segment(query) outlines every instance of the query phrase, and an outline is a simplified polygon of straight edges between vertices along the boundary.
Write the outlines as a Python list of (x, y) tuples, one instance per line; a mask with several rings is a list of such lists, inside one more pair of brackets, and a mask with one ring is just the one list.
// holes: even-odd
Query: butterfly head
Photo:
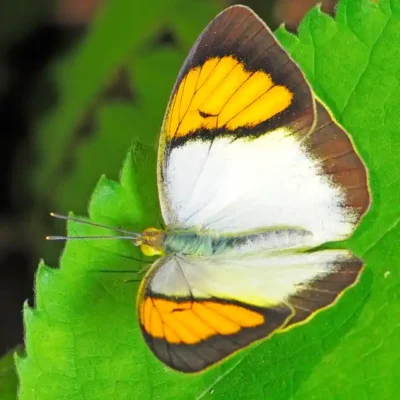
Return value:
[(145, 229), (142, 233), (138, 233), (93, 222), (78, 218), (63, 215), (54, 213), (50, 213), (51, 216), (56, 218), (97, 227), (110, 229), (120, 233), (122, 235), (106, 235), (84, 236), (47, 236), (46, 240), (78, 240), (101, 239), (110, 239), (131, 240), (135, 246), (138, 246), (144, 255), (149, 256), (160, 255), (164, 254), (164, 246), (165, 232), (161, 230), (152, 227)]
[(140, 246), (140, 249), (144, 255), (149, 256), (160, 255), (164, 253), (164, 248), (163, 243), (164, 245), (165, 232), (155, 228), (150, 227), (150, 228), (145, 229), (141, 235), (133, 240), (134, 245)]

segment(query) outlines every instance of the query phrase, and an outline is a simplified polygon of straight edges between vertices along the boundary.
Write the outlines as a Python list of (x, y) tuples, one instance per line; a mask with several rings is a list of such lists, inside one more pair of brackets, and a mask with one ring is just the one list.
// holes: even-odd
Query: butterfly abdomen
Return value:
[(275, 251), (279, 249), (288, 249), (302, 247), (305, 243), (310, 241), (312, 234), (305, 230), (297, 228), (276, 228), (263, 231), (245, 233), (229, 234), (220, 234), (210, 231), (182, 231), (166, 233), (164, 241), (164, 252), (167, 254), (176, 254), (198, 256), (204, 256), (202, 257), (231, 254), (237, 254), (237, 255), (262, 251)]

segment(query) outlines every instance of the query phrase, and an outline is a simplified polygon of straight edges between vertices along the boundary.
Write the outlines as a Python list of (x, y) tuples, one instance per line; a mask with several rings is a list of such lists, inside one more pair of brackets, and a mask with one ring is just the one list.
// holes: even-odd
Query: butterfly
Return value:
[(172, 92), (161, 130), (158, 157), (158, 182), (159, 198), (165, 229), (150, 228), (134, 237), (133, 242), (148, 256), (159, 255), (142, 280), (137, 297), (137, 314), (144, 340), (157, 358), (172, 369), (189, 373), (202, 371), (255, 342), (309, 320), (316, 312), (334, 304), (345, 290), (356, 283), (363, 267), (363, 261), (344, 249), (320, 249), (325, 242), (344, 240), (351, 235), (370, 204), (367, 170), (348, 135), (316, 97), (296, 63), (279, 44), (270, 30), (256, 14), (247, 7), (235, 5), (220, 13), (201, 33), (184, 63)]
[(314, 94), (301, 71), (260, 18), (249, 8), (237, 5), (224, 10), (203, 31), (190, 52), (180, 72), (172, 93), (162, 127), (158, 155), (158, 190), (165, 230), (148, 229), (135, 241), (146, 255), (163, 255), (152, 266), (141, 283), (137, 299), (138, 318), (144, 338), (152, 352), (167, 366), (183, 372), (201, 371), (259, 340), (308, 320), (319, 310), (334, 304), (344, 290), (357, 282), (364, 263), (347, 250), (314, 250), (325, 242), (343, 240), (351, 235), (370, 203), (367, 172), (349, 137)]

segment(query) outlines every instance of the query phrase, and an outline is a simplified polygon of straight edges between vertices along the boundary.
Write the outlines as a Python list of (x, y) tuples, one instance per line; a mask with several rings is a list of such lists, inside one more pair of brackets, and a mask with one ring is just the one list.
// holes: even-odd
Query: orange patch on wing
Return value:
[(294, 94), (285, 86), (275, 85), (270, 75), (262, 71), (251, 72), (246, 70), (241, 62), (231, 56), (220, 58), (216, 57), (209, 59), (201, 66), (193, 68), (184, 76), (172, 99), (170, 108), (167, 113), (166, 123), (164, 128), (167, 139), (187, 136), (201, 129), (211, 129), (224, 128), (232, 131), (241, 127), (253, 127), (269, 119), (289, 107), (292, 102)]
[(177, 343), (193, 344), (198, 343), (210, 337), (218, 334), (223, 335), (231, 335), (239, 332), (242, 328), (255, 327), (260, 325), (265, 322), (264, 316), (256, 312), (237, 305), (213, 302), (213, 301), (178, 302), (170, 300), (153, 298), (147, 297), (139, 307), (140, 321), (145, 331), (154, 338), (165, 339), (170, 343), (179, 344)]
[(243, 109), (232, 119), (227, 123), (227, 127), (232, 130), (241, 127), (241, 126), (256, 125), (273, 117), (273, 116), (286, 109), (291, 102), (293, 95), (285, 86), (274, 86), (253, 102)]
[(207, 302), (207, 307), (214, 310), (220, 314), (227, 317), (233, 322), (237, 324), (242, 327), (251, 327), (255, 326), (260, 325), (264, 322), (264, 318), (262, 315), (239, 306), (234, 304), (223, 304), (212, 302)]

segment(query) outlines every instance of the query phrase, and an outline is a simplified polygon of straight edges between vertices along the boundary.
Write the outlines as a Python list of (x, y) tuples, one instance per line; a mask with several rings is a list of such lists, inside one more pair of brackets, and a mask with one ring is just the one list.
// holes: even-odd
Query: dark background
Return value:
[[(57, 92), (46, 76), (47, 67), (82, 40), (97, 12), (107, 0), (0, 0), (0, 124), (2, 143), (0, 149), (0, 183), (1, 187), (0, 210), (0, 356), (23, 341), (22, 306), (26, 299), (33, 303), (33, 279), (36, 267), (41, 256), (41, 242), (44, 232), (48, 233), (49, 227), (42, 217), (31, 223), (28, 211), (36, 201), (29, 191), (24, 172), (34, 166), (38, 157), (32, 144), (36, 123), (57, 102)], [(268, 23), (271, 28), (275, 28), (284, 21), (288, 29), (295, 31), (298, 23), (306, 11), (317, 2), (313, 0), (250, 0), (241, 2), (251, 7)], [(323, 1), (322, 9), (327, 12), (334, 13), (334, 0)], [(167, 31), (158, 40), (164, 44), (174, 41)], [(53, 245), (58, 252), (59, 246)], [(226, 1), (226, 5), (235, 3)]]

